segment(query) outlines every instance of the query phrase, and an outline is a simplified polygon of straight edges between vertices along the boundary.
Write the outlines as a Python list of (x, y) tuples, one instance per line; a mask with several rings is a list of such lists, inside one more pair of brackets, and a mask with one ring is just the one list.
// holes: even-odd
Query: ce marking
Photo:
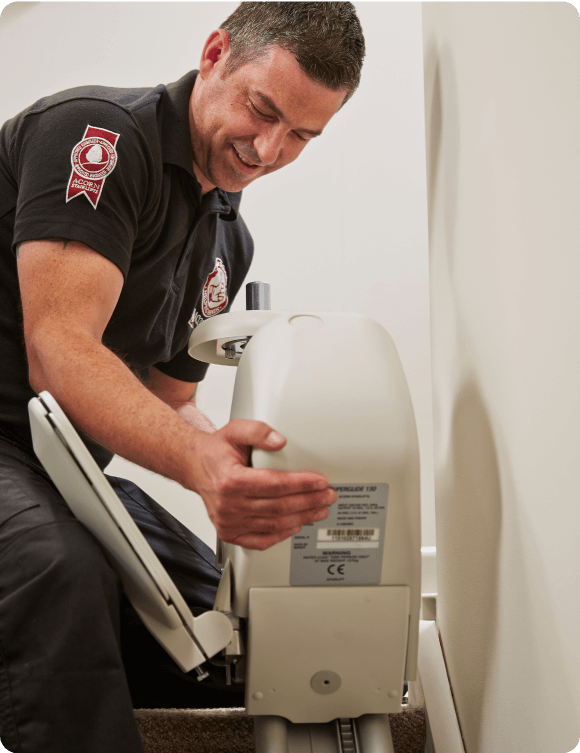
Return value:
[[(330, 575), (336, 575), (334, 574), (344, 575), (344, 569), (345, 565), (344, 563), (339, 565), (333, 564), (331, 564), (327, 569), (327, 570)], [(336, 571), (332, 570), (336, 567)]]

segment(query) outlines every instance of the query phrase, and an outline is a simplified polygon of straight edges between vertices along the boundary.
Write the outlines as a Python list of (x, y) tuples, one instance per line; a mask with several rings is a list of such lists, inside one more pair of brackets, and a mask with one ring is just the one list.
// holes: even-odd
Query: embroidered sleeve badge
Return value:
[(115, 167), (117, 162), (117, 155), (115, 146), (120, 134), (88, 125), (82, 140), (73, 149), (71, 155), (72, 170), (67, 189), (66, 202), (79, 195), (84, 194), (96, 210), (105, 180)]
[(203, 289), (202, 306), (203, 315), (207, 318), (219, 313), (226, 307), (228, 302), (227, 289), (227, 273), (223, 262), (220, 258), (216, 258), (214, 269), (208, 276)]

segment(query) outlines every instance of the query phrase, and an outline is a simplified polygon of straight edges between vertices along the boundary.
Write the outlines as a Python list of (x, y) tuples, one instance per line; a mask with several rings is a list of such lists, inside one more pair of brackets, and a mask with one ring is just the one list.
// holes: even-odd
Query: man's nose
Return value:
[(261, 164), (266, 165), (272, 165), (277, 161), (285, 139), (285, 131), (279, 126), (273, 126), (264, 129), (254, 140), (254, 147), (259, 157)]

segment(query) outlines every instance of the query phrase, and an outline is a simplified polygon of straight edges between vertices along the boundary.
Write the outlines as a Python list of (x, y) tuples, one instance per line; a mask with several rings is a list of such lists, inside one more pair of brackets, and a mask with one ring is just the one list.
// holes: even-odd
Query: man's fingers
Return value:
[(242, 467), (236, 469), (235, 477), (231, 477), (237, 488), (246, 497), (272, 499), (298, 494), (312, 493), (328, 489), (328, 480), (320, 474), (310, 471), (279, 471), (268, 469), (258, 469)]
[[(328, 506), (321, 509), (311, 509), (307, 511), (284, 516), (270, 517), (263, 517), (257, 516), (244, 519), (243, 524), (245, 529), (248, 534), (279, 534), (288, 530), (299, 529), (303, 526), (310, 523), (318, 522), (327, 518), (329, 514)], [(239, 521), (236, 526), (225, 523), (218, 531), (218, 535), (222, 540), (227, 541), (234, 538), (239, 534)]]
[[(305, 525), (321, 521), (329, 517), (329, 507), (336, 499), (336, 494), (333, 490), (329, 489), (322, 494), (317, 494), (317, 506), (313, 506), (312, 495), (280, 500), (254, 500), (251, 509), (251, 515), (243, 518), (244, 534), (240, 533), (240, 520), (224, 520), (222, 525), (217, 522), (218, 535), (222, 540), (251, 548), (264, 549), (278, 542), (299, 531)], [(247, 541), (252, 541), (251, 547), (241, 542), (240, 535)]]
[(310, 513), (315, 514), (325, 510), (336, 501), (337, 496), (335, 491), (329, 487), (321, 491), (290, 495), (278, 498), (256, 499), (252, 500), (252, 514), (257, 517), (272, 518), (283, 518), (300, 513)]
[(251, 523), (251, 530), (266, 533), (279, 533), (289, 529), (300, 528), (305, 525), (311, 523), (318, 522), (325, 519), (329, 516), (329, 511), (327, 507), (323, 509), (311, 510), (293, 515), (289, 515), (282, 518), (270, 517), (253, 519)]
[(221, 539), (234, 543), (233, 537), (240, 534), (277, 534), (281, 532), (325, 519), (329, 514), (329, 508), (336, 500), (336, 492), (328, 488), (321, 492), (271, 499), (246, 499), (244, 506), (237, 504), (235, 515), (231, 505), (218, 503), (214, 505), (212, 520)]

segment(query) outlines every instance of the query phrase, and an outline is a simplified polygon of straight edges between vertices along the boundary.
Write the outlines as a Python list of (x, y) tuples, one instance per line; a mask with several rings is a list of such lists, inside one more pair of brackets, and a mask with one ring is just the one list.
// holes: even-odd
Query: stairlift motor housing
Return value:
[(391, 336), (375, 321), (362, 315), (249, 311), (218, 315), (200, 324), (190, 336), (189, 354), (199, 360), (237, 366), (231, 417), (264, 421), (286, 437), (287, 443), (280, 452), (252, 451), (252, 466), (288, 471), (306, 469), (324, 473), (339, 495), (326, 520), (305, 526), (298, 534), (266, 550), (257, 551), (219, 542), (224, 572), (214, 607), (247, 621), (246, 709), (250, 715), (283, 717), (295, 723), (324, 723), (337, 718), (400, 712), (404, 679), (414, 680), (416, 675), (421, 588), (419, 451), (412, 405), (402, 366)]

